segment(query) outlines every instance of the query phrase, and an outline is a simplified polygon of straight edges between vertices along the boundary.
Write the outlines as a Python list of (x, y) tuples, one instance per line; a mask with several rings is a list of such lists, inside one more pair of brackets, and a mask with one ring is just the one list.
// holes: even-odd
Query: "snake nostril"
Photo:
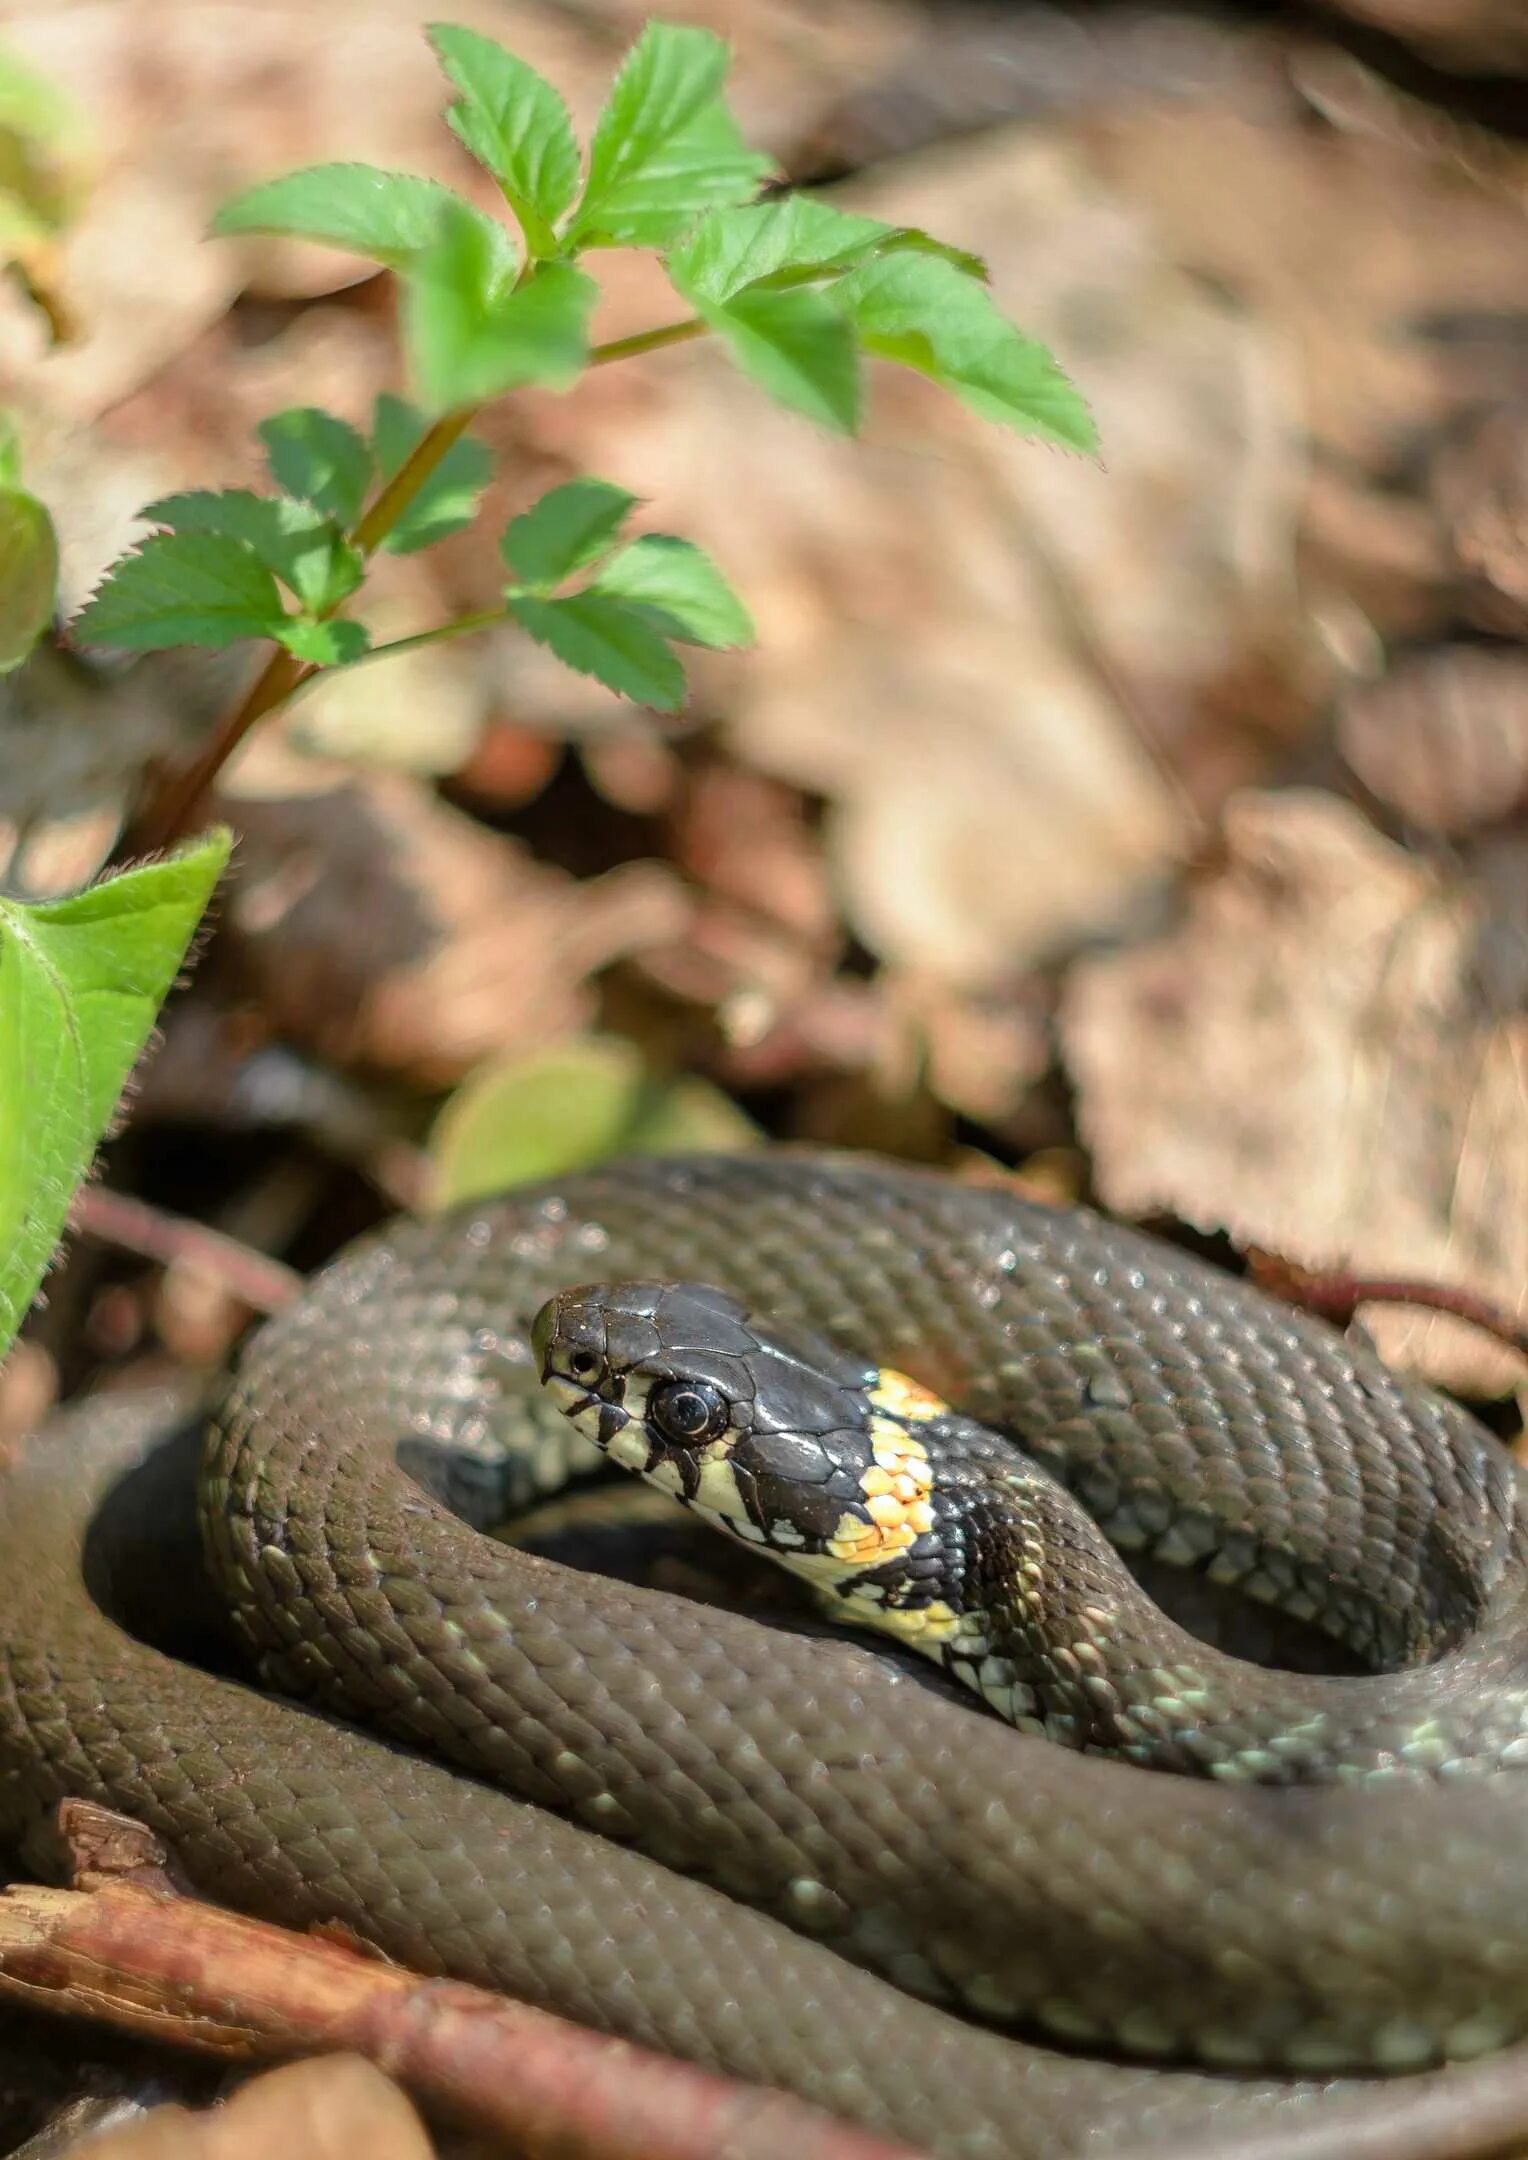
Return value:
[(568, 1361), (570, 1375), (581, 1382), (592, 1383), (600, 1374), (603, 1362), (595, 1352), (585, 1349), (578, 1349), (571, 1354)]

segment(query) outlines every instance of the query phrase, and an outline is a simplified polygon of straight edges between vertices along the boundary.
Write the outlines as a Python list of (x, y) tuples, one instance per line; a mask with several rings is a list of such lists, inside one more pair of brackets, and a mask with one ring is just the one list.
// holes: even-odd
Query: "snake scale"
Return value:
[[(0, 1475), (0, 1832), (22, 1833), (67, 1793), (94, 1797), (148, 1821), (206, 1893), (293, 1923), (338, 1918), (405, 1960), (503, 1988), (598, 2027), (802, 2096), (955, 2160), (1050, 2160), (1088, 2150), (1383, 2155), (1508, 2151), (1528, 2120), (1528, 1790), (1516, 1776), (1528, 1683), (1521, 1472), (1483, 1427), (1342, 1338), (1201, 1262), (1094, 1217), (859, 1158), (773, 1154), (622, 1163), (373, 1235), (250, 1340), (214, 1416), (201, 1498), (209, 1557), (272, 1699), (147, 1648), (101, 1611), (91, 1523), (155, 1456), (154, 1405), (94, 1403), (18, 1450)], [(905, 1373), (1021, 1443), (1073, 1490), (1121, 1548), (1196, 1568), (1319, 1623), (1370, 1658), (1424, 1663), (1347, 1681), (1278, 1677), (1281, 1705), (1351, 1700), (1381, 1744), (1344, 1762), (1320, 1720), (1281, 1757), (1256, 1718), (1228, 1776), (1185, 1778), (1061, 1749), (923, 1688), (852, 1641), (826, 1642), (573, 1571), (480, 1537), (398, 1466), (410, 1449), (450, 1447), (469, 1467), (515, 1439), (527, 1489), (562, 1473), (566, 1429), (539, 1392), (525, 1331), (544, 1298), (570, 1284), (645, 1275), (708, 1282)]]

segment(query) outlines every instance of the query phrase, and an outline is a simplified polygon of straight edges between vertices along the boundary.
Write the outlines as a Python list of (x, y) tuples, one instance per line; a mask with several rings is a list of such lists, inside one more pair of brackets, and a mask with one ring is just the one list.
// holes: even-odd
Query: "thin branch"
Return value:
[(689, 318), (594, 347), (589, 352), (587, 366), (596, 367), (708, 335), (709, 325), (697, 318)]
[(823, 2114), (786, 2094), (751, 2087), (605, 2036), (478, 1988), (419, 1975), (327, 1940), (296, 1934), (200, 1902), (110, 1877), (89, 1893), (15, 1884), (0, 1896), (0, 1998), (89, 2019), (200, 2052), (245, 2060), (354, 2051), (377, 2063), (434, 2113), (493, 2137), (527, 2160), (776, 2160), (920, 2160), (910, 2150)]
[(467, 405), (433, 423), (357, 523), (349, 537), (367, 558), (376, 551), (422, 488), (473, 421), (481, 407)]
[(201, 802), (219, 773), (257, 722), (284, 702), (315, 670), (312, 664), (301, 662), (283, 647), (275, 646), (250, 687), (213, 731), (205, 748), (190, 765), (170, 775), (158, 795), (125, 834), (116, 854), (140, 856), (164, 850), (183, 837), (194, 823)]
[(1344, 1327), (1352, 1322), (1360, 1306), (1373, 1303), (1394, 1304), (1435, 1311), (1457, 1317), (1485, 1331), (1518, 1354), (1528, 1359), (1528, 1329), (1500, 1305), (1462, 1288), (1402, 1278), (1369, 1278), (1352, 1273), (1311, 1270), (1261, 1250), (1252, 1250), (1248, 1256), (1255, 1281), (1286, 1300)]
[(410, 650), (439, 643), (489, 627), (503, 624), (508, 619), (503, 605), (475, 611), (420, 632), (410, 634), (372, 647), (342, 668), (311, 669), (289, 694), (286, 702), (289, 707), (320, 680), (337, 673), (349, 674), (376, 661)]
[(97, 1241), (167, 1265), (189, 1266), (218, 1282), (253, 1313), (272, 1313), (291, 1303), (302, 1287), (302, 1277), (281, 1263), (194, 1220), (173, 1215), (104, 1186), (92, 1184), (83, 1187), (76, 1200), (73, 1220), (76, 1231)]

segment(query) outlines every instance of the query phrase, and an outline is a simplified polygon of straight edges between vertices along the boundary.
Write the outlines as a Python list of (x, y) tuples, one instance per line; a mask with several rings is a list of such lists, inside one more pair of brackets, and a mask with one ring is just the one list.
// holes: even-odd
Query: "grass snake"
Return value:
[[(1517, 1776), (1528, 1690), (1520, 1471), (1483, 1427), (1339, 1336), (1192, 1258), (1095, 1218), (863, 1158), (778, 1154), (624, 1162), (373, 1235), (250, 1340), (212, 1416), (200, 1497), (206, 1552), (268, 1694), (184, 1665), (118, 1627), (94, 1526), (161, 1458), (154, 1405), (94, 1403), (19, 1449), (0, 1475), (0, 1832), (22, 1833), (66, 1793), (94, 1796), (148, 1821), (207, 1894), (296, 1923), (339, 1918), (402, 1959), (504, 1988), (606, 2030), (787, 2090), (958, 2160), (1213, 2145), (1248, 2153), (1501, 2151), (1528, 2114), (1528, 1848)], [(553, 1291), (636, 1276), (704, 1282), (915, 1379), (985, 1426), (1016, 1436), (1122, 1549), (1202, 1572), (1321, 1625), (1384, 1671), (1341, 1681), (1212, 1664), (1218, 1741), (1194, 1778), (1063, 1750), (920, 1687), (855, 1643), (813, 1640), (500, 1547), (467, 1528), (421, 1482), (438, 1459), (493, 1484), (505, 1442), (523, 1494), (564, 1474), (567, 1428), (539, 1391), (527, 1326)], [(1111, 1640), (1126, 1615), (1088, 1593)]]

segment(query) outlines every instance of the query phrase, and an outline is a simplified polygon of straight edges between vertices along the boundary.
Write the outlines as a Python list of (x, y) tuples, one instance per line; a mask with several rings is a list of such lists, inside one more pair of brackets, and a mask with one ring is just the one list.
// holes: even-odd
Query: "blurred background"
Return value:
[[(239, 852), (193, 986), (173, 1003), (73, 1248), (5, 1379), (0, 1414), (12, 1430), (108, 1362), (215, 1361), (282, 1281), (155, 1222), (191, 1215), (246, 1254), (305, 1269), (375, 1217), (632, 1145), (810, 1140), (878, 1147), (1179, 1227), (1210, 1246), (1352, 1277), (1420, 1279), (1521, 1315), (1528, 1281), (1528, 95), (1528, 10), (1520, 0), (1351, 0), (1213, 8), (850, 0), (696, 0), (660, 11), (734, 41), (733, 108), (790, 179), (981, 252), (1004, 310), (1050, 344), (1098, 416), (1103, 468), (999, 432), (910, 374), (879, 373), (864, 439), (844, 444), (772, 408), (702, 343), (598, 372), (570, 396), (512, 395), (480, 423), (497, 463), (481, 527), (419, 557), (379, 558), (370, 611), (380, 638), (495, 600), (499, 526), (543, 488), (580, 470), (617, 480), (714, 553), (757, 617), (757, 651), (700, 658), (684, 719), (650, 717), (565, 671), (509, 628), (335, 679), (250, 743), (222, 791)], [(203, 239), (214, 206), (258, 177), (337, 157), (433, 173), (486, 202), (486, 182), (447, 131), (421, 3), (56, 3), (0, 10), (0, 45), (34, 87), (0, 102), (0, 391), (61, 534), (66, 613), (143, 529), (134, 513), (172, 489), (259, 483), (258, 420), (283, 405), (318, 402), (361, 423), (400, 376), (390, 280), (328, 249)], [(103, 863), (146, 767), (197, 745), (251, 663), (244, 652), (98, 665), (55, 641), (0, 686), (0, 875), (25, 896), (71, 888)], [(454, 0), (444, 12), (507, 43), (559, 85), (585, 126), (649, 6), (626, 0)], [(1512, 1413), (1522, 1363), (1472, 1326), (1373, 1301), (1362, 1314), (1388, 1354)], [(599, 338), (673, 314), (650, 262), (606, 256)]]

